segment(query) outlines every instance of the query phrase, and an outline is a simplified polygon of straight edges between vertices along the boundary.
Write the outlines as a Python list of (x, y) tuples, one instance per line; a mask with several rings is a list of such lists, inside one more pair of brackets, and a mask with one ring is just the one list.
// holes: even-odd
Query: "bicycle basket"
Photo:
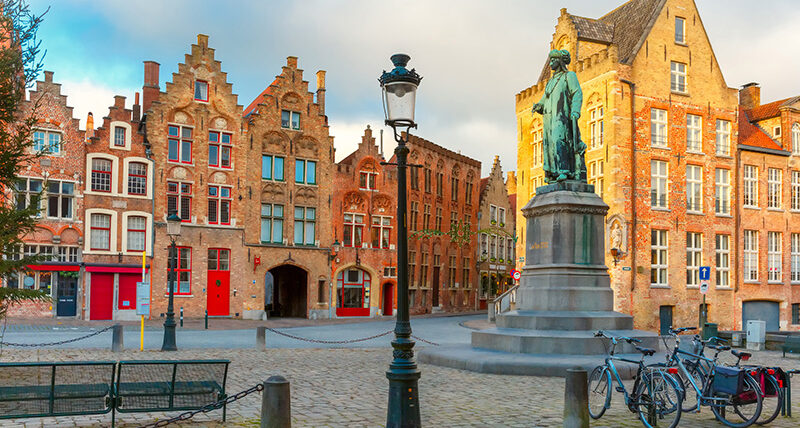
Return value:
[(742, 369), (722, 366), (716, 366), (712, 384), (714, 391), (732, 395), (737, 395), (742, 394), (744, 382), (744, 372)]

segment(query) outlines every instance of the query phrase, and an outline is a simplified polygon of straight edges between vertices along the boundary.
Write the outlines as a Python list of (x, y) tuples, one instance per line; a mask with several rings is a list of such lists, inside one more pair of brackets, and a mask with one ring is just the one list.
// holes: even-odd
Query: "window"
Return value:
[(295, 207), (294, 218), (294, 245), (315, 245), (315, 208), (307, 207)]
[(470, 269), (471, 271), (470, 263), (470, 259), (464, 256), (462, 266), (462, 276), (461, 280), (462, 282), (462, 286), (468, 288), (470, 287)]
[[(191, 272), (192, 266), (191, 251), (191, 247), (177, 247), (177, 262), (176, 270), (177, 286), (175, 290), (175, 294), (181, 294), (186, 295), (191, 294)], [(168, 247), (168, 251), (171, 251), (171, 247)]]
[(413, 190), (419, 190), (419, 179), (418, 175), (419, 171), (419, 167), (411, 167), (408, 171), (408, 175), (410, 183), (410, 188)]
[(532, 131), (532, 158), (534, 167), (541, 167), (543, 159), (542, 144), (542, 138), (543, 132), (539, 123), (537, 130)]
[(385, 266), (383, 270), (383, 276), (386, 278), (396, 278), (397, 274), (396, 267), (392, 266)]
[(458, 199), (457, 194), (458, 196), (459, 180), (459, 179), (455, 177), (451, 177), (451, 200), (453, 201), (457, 201)]
[(457, 230), (458, 228), (458, 222), (457, 213), (455, 210), (451, 211), (450, 220), (450, 230)]
[(726, 120), (716, 119), (716, 154), (721, 155), (728, 156), (730, 153), (730, 122)]
[(471, 205), (472, 195), (472, 191), (473, 187), (472, 183), (466, 182), (465, 185), (465, 204), (469, 205), (470, 203)]
[(61, 133), (59, 132), (44, 130), (35, 130), (33, 133), (33, 150), (36, 152), (41, 152), (56, 155), (60, 154), (61, 148)]
[(768, 232), (768, 253), (767, 257), (768, 265), (768, 282), (780, 282), (782, 274), (782, 234), (779, 232)]
[(703, 209), (702, 198), (702, 167), (695, 165), (687, 165), (686, 170), (686, 181), (687, 203), (687, 211), (697, 213), (701, 213)]
[(793, 303), (791, 307), (792, 309), (792, 324), (800, 324), (800, 304), (798, 303)]
[(176, 125), (168, 125), (168, 162), (177, 162), (191, 164), (192, 162), (192, 135), (193, 129), (189, 127)]
[(423, 218), (423, 226), (422, 226), (424, 230), (430, 229), (431, 208), (430, 204), (426, 204), (424, 205)]
[(431, 193), (432, 185), (432, 171), (429, 169), (427, 167), (424, 171), (424, 182), (425, 192), (427, 193)]
[(497, 240), (498, 254), (498, 259), (504, 261), (505, 257), (505, 238), (501, 236), (498, 236)]
[(666, 110), (651, 108), (651, 145), (655, 147), (667, 148), (667, 114)]
[(779, 126), (775, 126), (773, 129), (773, 133), (775, 138), (777, 139), (780, 138), (781, 134), (781, 127)]
[(451, 255), (449, 258), (448, 271), (448, 284), (451, 288), (456, 286), (457, 260), (455, 255)]
[(391, 226), (391, 217), (387, 216), (372, 216), (372, 225), (371, 229), (372, 235), (372, 247), (377, 248), (388, 249), (390, 244)]
[(791, 233), (791, 283), (800, 283), (800, 233)]
[(296, 159), (295, 164), (295, 181), (296, 183), (313, 185), (317, 184), (316, 179), (316, 161)]
[(744, 274), (744, 281), (758, 281), (758, 232), (753, 230), (744, 230), (743, 240), (744, 256), (743, 264)]
[(173, 182), (167, 181), (167, 212), (168, 216), (172, 210), (176, 210), (178, 215), (185, 222), (191, 222), (192, 185), (188, 183)]
[(279, 156), (267, 155), (262, 155), (262, 179), (267, 180), (284, 181), (284, 158)]
[(715, 171), (715, 214), (730, 215), (730, 170), (718, 168)]
[(507, 245), (507, 261), (511, 264), (513, 263), (514, 259), (514, 242), (512, 238), (508, 238), (506, 241)]
[(486, 259), (485, 258), (488, 254), (488, 235), (485, 233), (481, 233), (480, 237), (481, 253), (482, 258)]
[(668, 239), (666, 230), (661, 230), (653, 229), (651, 232), (651, 286), (667, 287), (667, 259)]
[(110, 250), (111, 228), (111, 216), (107, 214), (91, 214), (90, 223), (91, 232), (90, 249), (93, 250), (102, 250), (106, 251)]
[(716, 286), (725, 288), (730, 287), (730, 236), (719, 234), (715, 236), (715, 251), (716, 273)]
[(687, 151), (702, 153), (702, 120), (701, 116), (691, 114), (687, 114)]
[(743, 197), (743, 205), (746, 207), (751, 207), (758, 208), (758, 167), (751, 165), (744, 165), (743, 182), (744, 182)]
[(58, 248), (58, 256), (57, 260), (61, 262), (70, 262), (75, 263), (80, 262), (79, 251), (78, 247), (68, 247), (62, 246)]
[(423, 251), (421, 258), (420, 280), (420, 284), (423, 288), (427, 287), (427, 280), (428, 274), (427, 276), (428, 268), (428, 253)]
[(436, 193), (438, 197), (442, 197), (443, 195), (443, 175), (445, 175), (441, 172), (437, 172), (436, 177)]
[(194, 86), (194, 99), (201, 101), (208, 101), (208, 82), (203, 81), (199, 80), (196, 80)]
[(145, 251), (146, 239), (146, 227), (147, 221), (146, 217), (140, 216), (129, 216), (127, 219), (127, 251)]
[(276, 204), (262, 203), (261, 206), (261, 243), (275, 243), (279, 244), (283, 243), (283, 225), (284, 209), (283, 205)]
[(437, 206), (436, 211), (435, 226), (435, 230), (440, 231), (442, 231), (442, 208)]
[(231, 168), (232, 162), (232, 134), (230, 133), (215, 131), (209, 131), (209, 166), (214, 167), (227, 168)]
[(292, 111), (286, 110), (282, 110), (281, 119), (281, 127), (286, 129), (300, 130), (300, 113)]
[(147, 191), (147, 166), (145, 163), (137, 162), (130, 162), (128, 165), (128, 178), (127, 189), (129, 195), (146, 195)]
[(599, 148), (603, 146), (604, 126), (603, 118), (604, 112), (604, 106), (598, 106), (589, 111), (590, 116), (589, 119), (590, 141), (590, 148), (593, 149)]
[(686, 74), (686, 64), (678, 62), (671, 62), (671, 90), (676, 92), (683, 93), (687, 93)]
[(360, 189), (365, 190), (376, 190), (376, 185), (377, 173), (375, 172), (361, 171), (359, 177), (359, 185)]
[(73, 215), (74, 183), (62, 181), (50, 180), (48, 183), (48, 201), (47, 216), (53, 218), (58, 218), (71, 219)]
[(408, 256), (408, 272), (409, 280), (408, 278), (409, 286), (414, 287), (416, 286), (415, 278), (416, 268), (416, 251), (409, 251)]
[(228, 249), (209, 248), (207, 254), (207, 267), (209, 271), (230, 271), (230, 250)]
[(362, 214), (344, 213), (344, 223), (343, 232), (344, 230), (343, 245), (346, 247), (361, 247), (363, 241), (364, 215)]
[(686, 263), (687, 271), (686, 276), (687, 286), (700, 286), (699, 272), (699, 268), (702, 264), (702, 234), (694, 232), (686, 232)]
[(19, 210), (23, 210), (29, 207), (34, 206), (41, 209), (40, 200), (40, 193), (42, 190), (42, 180), (38, 179), (24, 178), (19, 178), (16, 184), (16, 208)]
[(491, 224), (495, 224), (497, 221), (497, 207), (493, 205), (490, 205), (490, 222)]
[(505, 225), (506, 216), (506, 212), (504, 208), (498, 208), (498, 215), (499, 223), (501, 227), (504, 225)]
[(668, 170), (667, 172), (667, 162), (656, 160), (651, 160), (651, 207), (665, 209), (668, 207), (667, 185)]
[(675, 43), (683, 44), (686, 42), (685, 37), (685, 18), (675, 17)]
[(594, 190), (596, 194), (602, 198), (603, 196), (604, 178), (603, 180), (604, 170), (604, 160), (598, 160), (589, 163), (588, 174), (588, 183), (594, 186)]
[(418, 223), (419, 203), (417, 202), (413, 202), (412, 200), (411, 205), (411, 210), (409, 224), (411, 230), (418, 230)]
[(800, 123), (794, 123), (792, 127), (792, 153), (796, 155), (800, 155)]
[(782, 178), (782, 170), (775, 168), (768, 168), (768, 208), (776, 209), (780, 209), (782, 205), (782, 186), (781, 182)]
[(211, 224), (230, 225), (231, 221), (231, 206), (232, 200), (230, 187), (220, 186), (208, 186), (208, 223)]
[(495, 235), (490, 235), (489, 252), (489, 256), (491, 261), (494, 261), (496, 258), (496, 249), (497, 236)]
[(112, 161), (107, 159), (92, 158), (91, 183), (91, 190), (101, 192), (111, 192), (111, 181)]
[(800, 210), (800, 171), (792, 171), (791, 186), (791, 210)]
[(114, 138), (113, 143), (115, 147), (125, 147), (126, 143), (126, 128), (121, 126), (114, 126)]

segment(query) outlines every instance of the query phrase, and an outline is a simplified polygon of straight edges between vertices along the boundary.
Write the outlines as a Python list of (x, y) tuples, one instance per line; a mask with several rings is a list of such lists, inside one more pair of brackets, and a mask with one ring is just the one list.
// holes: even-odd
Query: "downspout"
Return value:
[(636, 272), (636, 265), (637, 223), (637, 211), (636, 200), (637, 186), (636, 163), (635, 116), (635, 83), (625, 79), (620, 79), (621, 82), (627, 84), (630, 88), (630, 110), (631, 114), (630, 121), (630, 128), (631, 150), (630, 157), (631, 169), (630, 173), (631, 179), (631, 218), (632, 230), (630, 234), (631, 256), (630, 260), (631, 266), (630, 295), (631, 307), (630, 305), (631, 315), (633, 312), (633, 292), (635, 288)]
[[(740, 271), (740, 244), (741, 234), (740, 230), (741, 226), (742, 210), (741, 204), (739, 201), (739, 196), (737, 191), (736, 194), (736, 204), (737, 208), (736, 212), (734, 236), (735, 250), (734, 256), (735, 272), (737, 279), (734, 284), (733, 299), (732, 305), (734, 309), (734, 324), (731, 328), (735, 329), (737, 320), (736, 313), (736, 298), (739, 288), (739, 282), (738, 278), (742, 271)], [(739, 179), (741, 167), (741, 151), (736, 144), (735, 183), (733, 187), (735, 190), (739, 185)], [(740, 311), (739, 316), (739, 320), (741, 320), (742, 313)], [(733, 202), (733, 197), (729, 199)], [(737, 133), (737, 141), (738, 139), (738, 131)], [(742, 281), (744, 278), (742, 275)], [(744, 326), (740, 326), (742, 329)]]

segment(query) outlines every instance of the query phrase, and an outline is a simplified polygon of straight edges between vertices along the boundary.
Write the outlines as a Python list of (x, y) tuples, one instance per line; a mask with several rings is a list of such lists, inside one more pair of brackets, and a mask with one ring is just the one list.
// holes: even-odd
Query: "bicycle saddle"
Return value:
[(654, 349), (646, 348), (638, 346), (635, 346), (636, 350), (637, 350), (646, 356), (650, 356), (654, 355), (656, 351)]
[(751, 357), (753, 355), (750, 353), (746, 352), (742, 352), (735, 350), (731, 350), (731, 353), (735, 356), (740, 358), (747, 359)]

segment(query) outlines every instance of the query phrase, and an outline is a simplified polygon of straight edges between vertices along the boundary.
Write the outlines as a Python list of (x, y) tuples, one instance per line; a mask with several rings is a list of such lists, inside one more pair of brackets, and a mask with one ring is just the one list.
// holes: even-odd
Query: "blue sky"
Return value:
[[(201, 0), (139, 1), (30, 0), (32, 9), (39, 12), (51, 6), (39, 33), (46, 51), (45, 68), (54, 72), (83, 127), (88, 110), (102, 117), (116, 94), (128, 96), (129, 106), (142, 83), (142, 60), (155, 60), (161, 64), (161, 84), (170, 79), (199, 33), (209, 34), (209, 42), (244, 106), (271, 82), (289, 55), (297, 56), (313, 91), (315, 71), (327, 70), (327, 110), (339, 160), (354, 150), (367, 123), (375, 130), (383, 125), (377, 76), (390, 65), (388, 57), (398, 51), (412, 55), (411, 63), (424, 77), (418, 96), (417, 118), (420, 136), (481, 161), (486, 176), (494, 155), (499, 153), (505, 171), (516, 169), (515, 94), (535, 82), (549, 48), (549, 43), (561, 6), (574, 14), (596, 18), (622, 4), (623, 0), (524, 0), (472, 1), (409, 0), (401, 2), (363, 0), (223, 1)], [(764, 101), (800, 94), (800, 55), (796, 23), (800, 21), (800, 4), (792, 0), (772, 0), (758, 3), (742, 0), (696, 0), (728, 85), (734, 88), (751, 81), (761, 82)]]

